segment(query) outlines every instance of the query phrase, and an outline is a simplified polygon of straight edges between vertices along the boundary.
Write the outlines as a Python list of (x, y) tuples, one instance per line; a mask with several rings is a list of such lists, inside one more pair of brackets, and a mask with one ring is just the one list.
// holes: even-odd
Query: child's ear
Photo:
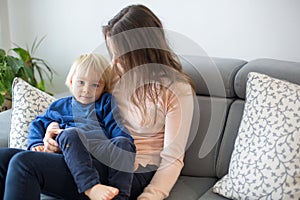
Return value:
[(71, 88), (73, 85), (73, 83), (71, 78), (69, 85), (70, 85)]

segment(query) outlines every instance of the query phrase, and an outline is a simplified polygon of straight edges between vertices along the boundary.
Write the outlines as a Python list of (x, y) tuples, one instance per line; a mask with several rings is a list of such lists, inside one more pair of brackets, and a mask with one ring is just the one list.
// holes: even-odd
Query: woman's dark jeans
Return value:
[[(40, 193), (44, 193), (50, 195), (72, 200), (83, 199), (88, 199), (83, 193), (79, 193), (71, 173), (66, 163), (62, 154), (37, 152), (8, 148), (0, 148), (0, 199), (9, 200), (40, 200)], [(134, 173), (130, 200), (135, 200), (142, 192), (144, 188), (150, 182), (155, 171), (150, 171), (144, 170), (144, 173)], [(98, 171), (101, 184), (107, 184), (108, 180), (108, 175), (107, 170), (103, 170), (103, 165), (95, 159), (93, 159), (93, 163), (96, 167)]]

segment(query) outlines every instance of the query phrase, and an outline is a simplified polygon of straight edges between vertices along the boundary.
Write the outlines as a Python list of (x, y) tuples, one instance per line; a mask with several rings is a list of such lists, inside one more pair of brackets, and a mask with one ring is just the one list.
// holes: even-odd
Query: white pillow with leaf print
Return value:
[(10, 137), (9, 142), (9, 146), (13, 148), (17, 148), (26, 149), (27, 147), (27, 140), (29, 128), (30, 123), (35, 119), (37, 115), (44, 113), (49, 105), (56, 99), (48, 94), (32, 86), (20, 78), (15, 78), (12, 86), (13, 92), (12, 103), (11, 126)]
[(237, 199), (268, 199), (272, 200), (281, 199), (300, 199), (300, 86), (292, 83), (254, 72), (250, 72), (248, 76), (246, 95), (246, 99), (243, 116), (235, 144), (230, 163), (228, 174), (214, 185), (213, 191), (222, 195), (228, 198)]

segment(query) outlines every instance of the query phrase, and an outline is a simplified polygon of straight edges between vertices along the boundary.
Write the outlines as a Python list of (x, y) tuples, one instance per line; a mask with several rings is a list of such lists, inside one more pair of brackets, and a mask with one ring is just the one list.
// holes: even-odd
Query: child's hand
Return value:
[(52, 122), (48, 125), (47, 130), (50, 129), (48, 130), (53, 129), (59, 129), (59, 123), (57, 122)]
[(59, 128), (59, 124), (57, 122), (53, 122), (48, 125), (50, 126), (48, 126), (43, 140), (44, 144), (44, 151), (46, 152), (50, 152), (54, 153), (56, 152), (60, 152), (60, 147), (59, 149), (58, 144), (54, 138), (63, 130)]
[(32, 147), (31, 150), (33, 151), (44, 152), (44, 146), (43, 145), (39, 145), (39, 146)]

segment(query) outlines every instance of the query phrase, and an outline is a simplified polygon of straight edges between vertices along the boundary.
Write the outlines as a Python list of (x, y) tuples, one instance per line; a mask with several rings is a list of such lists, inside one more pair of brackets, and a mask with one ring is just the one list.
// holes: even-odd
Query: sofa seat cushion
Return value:
[(218, 178), (193, 177), (187, 176), (180, 176), (178, 180), (172, 190), (169, 197), (168, 196), (167, 200), (195, 200), (199, 198), (201, 196), (210, 188), (214, 185)]
[(214, 192), (213, 191), (213, 187), (208, 190), (198, 199), (196, 200), (227, 200), (229, 199), (225, 197), (218, 194)]
[(286, 81), (281, 80), (262, 74), (251, 72), (248, 77), (246, 99), (242, 120), (235, 143), (230, 163), (228, 174), (215, 184), (213, 191), (225, 196), (226, 198), (241, 199), (300, 199), (300, 98), (300, 86)]

